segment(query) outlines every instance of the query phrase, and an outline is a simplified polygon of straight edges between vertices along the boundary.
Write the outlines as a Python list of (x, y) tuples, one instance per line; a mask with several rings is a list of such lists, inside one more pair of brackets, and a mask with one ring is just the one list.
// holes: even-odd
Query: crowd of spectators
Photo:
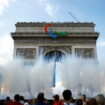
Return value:
[(21, 96), (18, 94), (14, 95), (14, 99), (12, 101), (9, 96), (8, 98), (7, 96), (6, 100), (2, 100), (0, 101), (0, 105), (105, 105), (105, 99), (104, 95), (100, 94), (93, 98), (86, 98), (86, 95), (85, 94), (80, 97), (82, 98), (78, 99), (74, 99), (72, 95), (72, 92), (68, 89), (66, 90), (64, 90), (62, 94), (63, 98), (64, 99), (60, 99), (59, 95), (57, 94), (56, 93), (53, 97), (53, 100), (48, 100), (44, 98), (44, 93), (42, 92), (38, 93), (37, 98), (32, 100), (26, 99), (22, 96)]

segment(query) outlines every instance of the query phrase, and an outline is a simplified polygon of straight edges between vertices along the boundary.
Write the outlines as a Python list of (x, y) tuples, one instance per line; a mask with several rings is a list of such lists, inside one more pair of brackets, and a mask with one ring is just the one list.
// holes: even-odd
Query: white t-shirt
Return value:
[(70, 104), (64, 103), (64, 105), (77, 105), (74, 103), (68, 103)]
[(29, 105), (29, 103), (27, 102), (25, 102), (24, 105)]

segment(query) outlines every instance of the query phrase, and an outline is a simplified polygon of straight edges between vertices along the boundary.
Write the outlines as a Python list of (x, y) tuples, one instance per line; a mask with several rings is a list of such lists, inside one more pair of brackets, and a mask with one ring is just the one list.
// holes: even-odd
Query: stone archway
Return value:
[(57, 50), (53, 50), (48, 52), (45, 54), (45, 59), (49, 61), (50, 60), (54, 60), (58, 62), (58, 61), (62, 61), (60, 60), (66, 55), (61, 51)]

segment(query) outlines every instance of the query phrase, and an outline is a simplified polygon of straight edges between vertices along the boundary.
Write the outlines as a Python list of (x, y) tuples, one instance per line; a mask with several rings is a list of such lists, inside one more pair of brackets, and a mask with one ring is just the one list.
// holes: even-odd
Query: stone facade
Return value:
[[(13, 33), (11, 33), (14, 40), (14, 55), (15, 57), (18, 56), (22, 57), (28, 61), (32, 61), (38, 58), (40, 55), (41, 54), (45, 55), (45, 54), (50, 52), (53, 51), (59, 51), (65, 54), (71, 54), (84, 57), (87, 58), (95, 58), (97, 57), (96, 48), (96, 42), (99, 35), (99, 33), (97, 32), (95, 32), (95, 24), (91, 23), (65, 23), (67, 22), (63, 23), (60, 22), (56, 23), (48, 23), (44, 22), (42, 23), (36, 22), (34, 23), (17, 23), (16, 26), (16, 31)], [(53, 32), (57, 31), (58, 32), (68, 32), (68, 35), (66, 36), (60, 36), (55, 39), (51, 38), (49, 34), (49, 30), (48, 28), (48, 32), (44, 32), (44, 28), (47, 24), (51, 24), (52, 26)]]
[(94, 58), (95, 57), (94, 53), (94, 49), (92, 48), (75, 48), (75, 53), (77, 56), (81, 56), (87, 58)]
[(36, 57), (36, 49), (34, 48), (17, 48), (16, 51), (16, 56), (25, 58), (26, 59), (35, 59)]

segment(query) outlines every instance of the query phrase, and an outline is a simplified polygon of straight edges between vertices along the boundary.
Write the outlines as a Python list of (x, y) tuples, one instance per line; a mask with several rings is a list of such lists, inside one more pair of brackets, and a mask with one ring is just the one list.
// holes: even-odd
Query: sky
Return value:
[(105, 58), (104, 53), (105, 55), (105, 20), (104, 22), (105, 16), (105, 0), (64, 0), (0, 0), (0, 62), (1, 60), (0, 64), (5, 64), (8, 60), (13, 58), (13, 47), (14, 47), (12, 38), (11, 37), (11, 32), (14, 32), (15, 30), (15, 24), (18, 22), (59, 22), (76, 22), (74, 18), (72, 18), (68, 12), (70, 12), (77, 18), (79, 22), (93, 22), (96, 24), (95, 29), (95, 31), (100, 33), (100, 35), (97, 41), (97, 51), (98, 59), (100, 60)]

